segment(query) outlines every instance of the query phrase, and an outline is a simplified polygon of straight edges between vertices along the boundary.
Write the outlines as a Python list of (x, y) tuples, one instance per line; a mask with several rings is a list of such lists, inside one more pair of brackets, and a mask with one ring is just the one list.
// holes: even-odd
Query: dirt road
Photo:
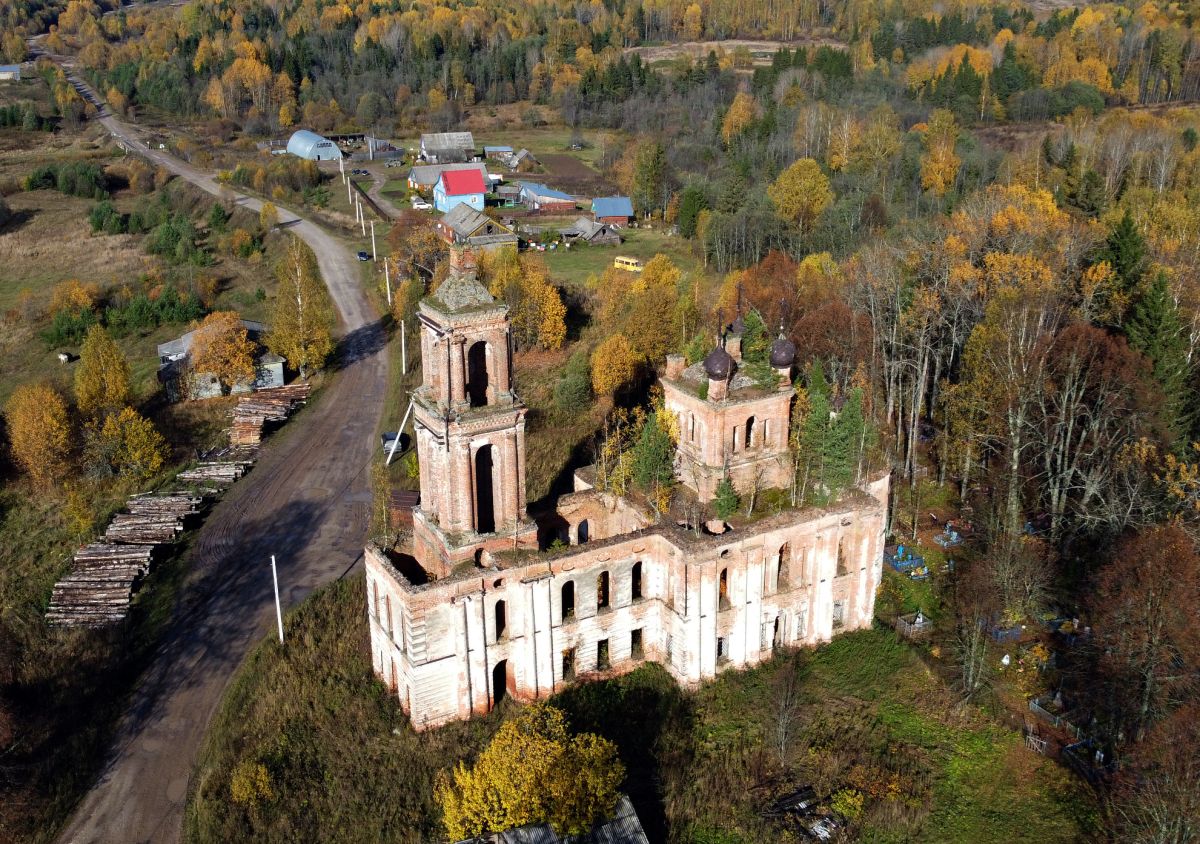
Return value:
[[(385, 337), (360, 283), (358, 261), (340, 242), (314, 224), (281, 209), (280, 224), (304, 239), (313, 249), (340, 316), (342, 334), (337, 375), (316, 401), (267, 444), (256, 467), (217, 504), (196, 538), (180, 603), (162, 646), (135, 693), (101, 776), (79, 807), (59, 840), (73, 844), (105, 842), (170, 844), (179, 840), (190, 777), (201, 741), (231, 677), (250, 647), (274, 627), (269, 555), (277, 555), (282, 599), (292, 606), (318, 586), (345, 574), (357, 564), (366, 535), (370, 498), (367, 470), (388, 384)], [(147, 149), (135, 130), (102, 110), (100, 121), (121, 144), (214, 195), (231, 196), (209, 175), (161, 151)], [(237, 203), (257, 211), (262, 204), (254, 198), (233, 195)], [(73, 77), (72, 82), (96, 105), (95, 94)]]

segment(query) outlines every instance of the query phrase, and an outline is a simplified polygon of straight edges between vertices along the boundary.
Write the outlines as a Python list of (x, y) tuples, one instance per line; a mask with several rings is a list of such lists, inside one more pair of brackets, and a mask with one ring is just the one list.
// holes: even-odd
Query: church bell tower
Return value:
[(452, 247), (450, 274), (434, 293), (420, 302), (418, 313), (421, 329), (423, 384), (414, 392), (414, 423), (420, 472), (421, 505), (414, 515), (414, 552), (421, 565), (436, 577), (444, 577), (458, 563), (478, 560), (482, 549), (497, 553), (536, 545), (536, 526), (527, 518), (525, 488), (525, 407), (514, 391), (511, 328), (507, 307), (494, 299), (477, 279), (474, 253), (467, 246)]

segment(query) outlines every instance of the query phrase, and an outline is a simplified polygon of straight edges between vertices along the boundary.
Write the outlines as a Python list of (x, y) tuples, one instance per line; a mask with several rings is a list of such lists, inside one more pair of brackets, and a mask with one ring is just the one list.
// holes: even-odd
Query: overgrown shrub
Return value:
[(567, 362), (554, 389), (554, 402), (557, 409), (567, 413), (577, 412), (585, 408), (592, 397), (590, 367), (587, 355), (582, 351), (576, 351)]
[(104, 320), (113, 335), (119, 337), (125, 336), (134, 331), (148, 331), (165, 324), (186, 324), (203, 316), (205, 309), (197, 297), (188, 295), (181, 295), (174, 286), (166, 287), (157, 298), (152, 299), (145, 293), (139, 293), (123, 305), (112, 305), (105, 309)]
[(25, 180), (25, 190), (55, 190), (68, 195), (99, 199), (108, 197), (107, 181), (103, 171), (98, 165), (88, 162), (70, 162), (65, 164), (39, 166)]

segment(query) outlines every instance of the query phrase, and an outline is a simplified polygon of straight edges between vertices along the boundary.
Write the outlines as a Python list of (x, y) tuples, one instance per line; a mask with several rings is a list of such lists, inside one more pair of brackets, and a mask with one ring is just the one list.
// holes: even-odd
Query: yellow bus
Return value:
[(639, 273), (643, 271), (643, 265), (640, 259), (632, 257), (618, 256), (614, 258), (613, 266), (618, 269)]

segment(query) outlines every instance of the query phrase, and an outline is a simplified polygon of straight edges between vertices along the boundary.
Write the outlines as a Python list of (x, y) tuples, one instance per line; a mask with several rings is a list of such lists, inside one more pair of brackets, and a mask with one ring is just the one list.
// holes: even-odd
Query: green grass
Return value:
[[(973, 708), (961, 709), (911, 649), (885, 630), (849, 633), (818, 650), (784, 654), (754, 669), (724, 673), (695, 692), (682, 691), (661, 667), (650, 663), (619, 679), (573, 686), (553, 698), (576, 730), (601, 733), (615, 742), (628, 771), (625, 785), (653, 842), (725, 844), (793, 840), (760, 813), (774, 796), (810, 783), (823, 795), (848, 787), (876, 788), (851, 831), (852, 840), (879, 842), (1075, 841), (1094, 832), (1095, 805), (1086, 788), (1054, 764), (1023, 749), (1018, 735), (991, 723)], [(512, 714), (511, 703), (485, 718), (416, 735), (370, 671), (361, 576), (318, 592), (286, 618), (288, 646), (265, 640), (244, 664), (223, 703), (194, 776), (186, 824), (187, 841), (441, 841), (431, 785), (437, 772), (476, 755), (502, 720)], [(274, 796), (251, 807), (230, 801), (230, 771), (243, 762), (264, 764)], [(775, 742), (780, 684), (792, 672), (799, 681), (799, 699), (794, 730), (781, 757)]]
[(555, 281), (568, 287), (583, 288), (590, 276), (600, 277), (618, 255), (640, 258), (644, 263), (659, 254), (664, 254), (686, 274), (708, 274), (700, 260), (692, 253), (690, 242), (679, 236), (669, 236), (659, 229), (637, 229), (629, 228), (622, 231), (625, 240), (620, 246), (573, 246), (570, 250), (558, 249), (542, 253)]

